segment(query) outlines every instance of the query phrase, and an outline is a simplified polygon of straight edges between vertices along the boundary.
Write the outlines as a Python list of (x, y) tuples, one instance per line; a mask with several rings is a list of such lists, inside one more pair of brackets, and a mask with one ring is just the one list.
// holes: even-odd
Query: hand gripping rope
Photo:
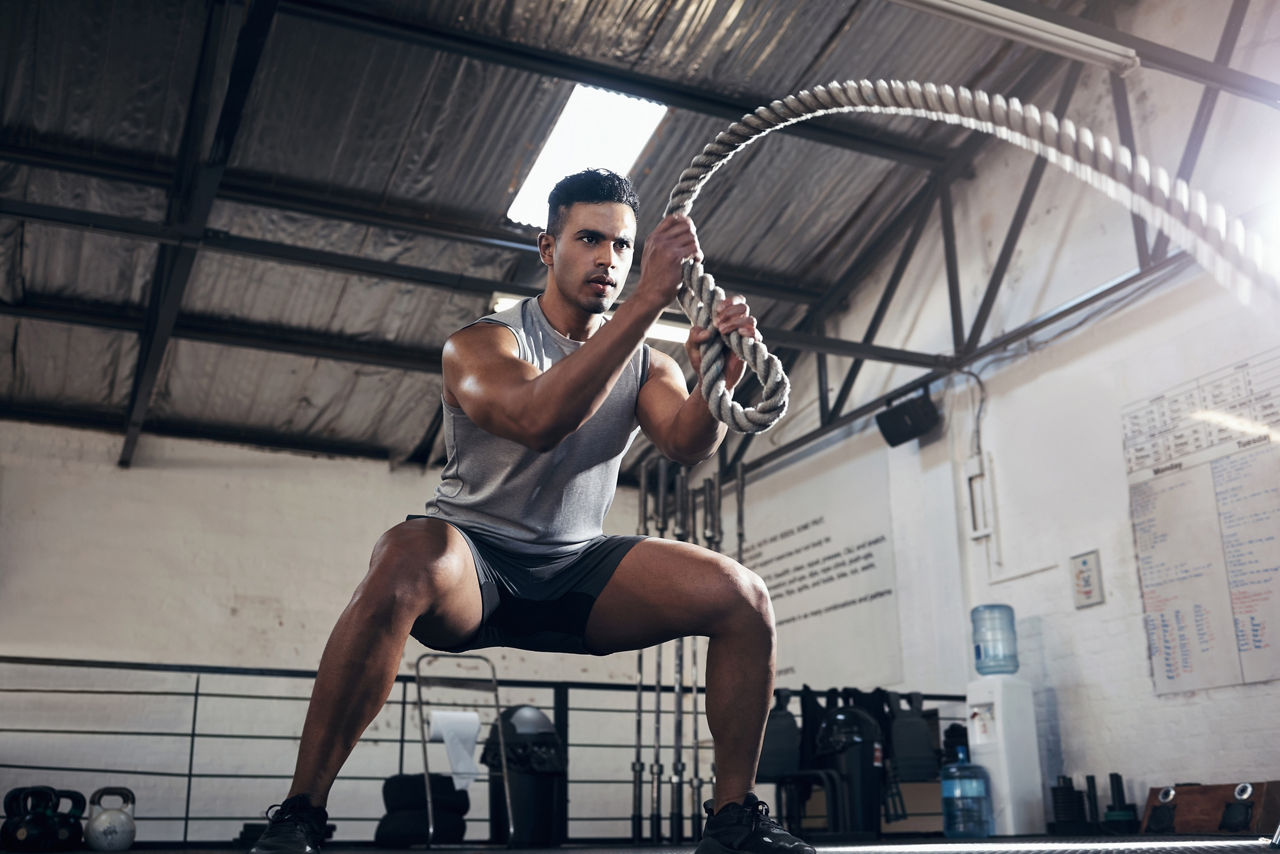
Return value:
[[(670, 195), (667, 213), (688, 214), (695, 198), (710, 176), (737, 152), (769, 132), (797, 122), (834, 113), (863, 112), (913, 116), (950, 123), (991, 134), (1039, 155), (1119, 202), (1179, 243), (1224, 286), (1234, 289), (1241, 302), (1250, 303), (1255, 287), (1271, 298), (1280, 294), (1275, 272), (1263, 269), (1263, 244), (1259, 237), (1246, 231), (1240, 219), (1229, 219), (1221, 205), (1209, 203), (1203, 193), (1192, 189), (1181, 179), (1171, 182), (1169, 173), (1126, 147), (1029, 104), (976, 90), (926, 83), (862, 79), (831, 83), (799, 92), (744, 116), (710, 142), (683, 173)], [(767, 431), (786, 411), (790, 386), (779, 360), (759, 341), (735, 334), (714, 337), (702, 345), (700, 386), (714, 417), (737, 430), (751, 433)], [(712, 329), (713, 311), (726, 295), (697, 261), (685, 259), (679, 301), (692, 324)], [(761, 381), (763, 396), (755, 408), (744, 408), (733, 401), (722, 377), (726, 349), (739, 355)]]

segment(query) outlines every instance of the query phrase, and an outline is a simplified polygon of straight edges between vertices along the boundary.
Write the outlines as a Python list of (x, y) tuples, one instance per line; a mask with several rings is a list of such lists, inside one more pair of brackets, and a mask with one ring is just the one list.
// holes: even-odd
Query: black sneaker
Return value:
[(694, 854), (729, 854), (733, 852), (748, 852), (752, 854), (815, 854), (814, 848), (791, 834), (769, 816), (769, 808), (752, 793), (748, 793), (742, 804), (730, 803), (715, 814), (713, 801), (709, 800), (703, 804), (709, 818), (705, 822), (702, 838)]
[(308, 796), (302, 793), (287, 799), (281, 804), (270, 807), (267, 812), (268, 826), (251, 850), (251, 854), (318, 854), (326, 834), (328, 815), (324, 808), (313, 807)]

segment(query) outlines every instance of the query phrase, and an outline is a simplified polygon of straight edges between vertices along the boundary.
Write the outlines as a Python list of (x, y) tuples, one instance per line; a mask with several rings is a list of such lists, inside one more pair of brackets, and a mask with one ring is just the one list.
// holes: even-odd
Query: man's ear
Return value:
[(541, 260), (544, 265), (548, 267), (553, 266), (553, 260), (555, 245), (555, 236), (546, 232), (541, 232), (538, 237), (538, 247)]

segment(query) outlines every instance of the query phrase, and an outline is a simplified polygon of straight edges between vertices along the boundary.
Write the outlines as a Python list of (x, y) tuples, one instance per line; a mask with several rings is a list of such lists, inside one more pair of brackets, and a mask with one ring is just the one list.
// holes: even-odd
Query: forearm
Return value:
[(684, 465), (694, 465), (710, 457), (718, 448), (727, 433), (727, 428), (723, 423), (714, 418), (700, 388), (695, 388), (676, 412), (667, 435), (669, 439), (663, 451), (669, 458)]
[(611, 321), (603, 325), (578, 351), (563, 359), (534, 379), (524, 391), (526, 399), (524, 408), (528, 414), (534, 446), (547, 450), (575, 431), (595, 413), (608, 395), (652, 323), (661, 312), (661, 307), (649, 307), (641, 302), (630, 301), (620, 306)]

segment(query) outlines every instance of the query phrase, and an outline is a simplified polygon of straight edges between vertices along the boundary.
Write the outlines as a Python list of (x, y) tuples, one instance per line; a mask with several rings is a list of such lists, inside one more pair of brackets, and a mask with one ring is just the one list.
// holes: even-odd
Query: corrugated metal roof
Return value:
[[(211, 230), (263, 242), (257, 252), (230, 254), (211, 244), (198, 253), (181, 302), (181, 315), (326, 336), (334, 341), (433, 351), (456, 329), (487, 310), (490, 295), (296, 263), (279, 256), (292, 246), (526, 287), (541, 282), (536, 256), (501, 241), (533, 235), (506, 222), (505, 212), (571, 89), (575, 69), (549, 75), (503, 60), (501, 49), (531, 51), (549, 68), (584, 61), (710, 97), (760, 103), (821, 82), (852, 77), (913, 77), (1005, 90), (1039, 53), (982, 32), (878, 0), (819, 3), (745, 3), (740, 0), (495, 0), (424, 3), (380, 0), (321, 14), (305, 0), (286, 0), (274, 18), (229, 157), (226, 183), (251, 189), (216, 202), (207, 221), (181, 231), (170, 198), (207, 30), (215, 47), (203, 139), (213, 140), (245, 8), (218, 0), (12, 2), (0, 5), (0, 117), (0, 198), (120, 218), (95, 222), (96, 233), (0, 217), (0, 401), (61, 410), (103, 412), (124, 421), (160, 254), (156, 241), (126, 235), (123, 221), (169, 227), (162, 240), (202, 247)], [(783, 290), (823, 291), (839, 286), (871, 235), (923, 184), (928, 174), (911, 166), (780, 132), (742, 152), (710, 182), (693, 209), (710, 267), (746, 272)], [(215, 344), (180, 334), (168, 341), (146, 417), (156, 421), (238, 428), (287, 441), (330, 440), (386, 449), (393, 461), (405, 458), (422, 442), (440, 405), (440, 378), (428, 364), (420, 371), (348, 361), (336, 346), (309, 356), (252, 349), (252, 336)], [(678, 173), (728, 121), (684, 108), (671, 110), (635, 169), (642, 234), (658, 222)], [(912, 119), (845, 116), (823, 120), (829, 127), (935, 151), (954, 146), (966, 131)], [(800, 317), (795, 304), (758, 295), (751, 302), (766, 323), (787, 326)], [(114, 328), (92, 328), (82, 322), (94, 306), (112, 313)], [(5, 307), (39, 307), (44, 319), (3, 317)], [(75, 322), (53, 322), (68, 305), (82, 311)], [(395, 29), (430, 33), (432, 38), (401, 39)], [(500, 53), (477, 58), (477, 44)]]

